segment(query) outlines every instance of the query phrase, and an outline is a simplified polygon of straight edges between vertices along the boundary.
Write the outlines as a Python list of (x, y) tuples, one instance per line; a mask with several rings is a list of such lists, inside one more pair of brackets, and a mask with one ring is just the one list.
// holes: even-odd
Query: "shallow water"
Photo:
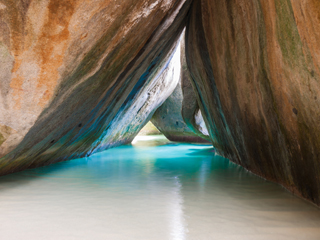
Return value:
[(74, 160), (5, 176), (0, 178), (0, 239), (66, 240), (73, 239), (125, 239), (160, 239), (187, 239), (268, 240), (297, 239), (320, 240), (320, 212), (318, 208), (292, 195), (278, 185), (268, 182), (249, 173), (240, 167), (219, 156), (214, 156), (213, 149), (206, 145), (175, 144), (158, 137), (151, 139), (141, 137), (133, 146), (123, 146), (100, 153), (88, 158)]

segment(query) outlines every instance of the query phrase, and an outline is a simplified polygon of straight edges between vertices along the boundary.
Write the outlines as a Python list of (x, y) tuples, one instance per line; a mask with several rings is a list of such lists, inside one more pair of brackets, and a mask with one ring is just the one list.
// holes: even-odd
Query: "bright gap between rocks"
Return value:
[(140, 131), (138, 135), (135, 137), (131, 143), (132, 145), (137, 146), (152, 146), (165, 144), (169, 142), (169, 140), (153, 125), (151, 121), (149, 121)]
[[(148, 106), (151, 110), (144, 121), (149, 121), (139, 132), (132, 142), (135, 146), (139, 140), (139, 144), (146, 143), (151, 140), (159, 139), (159, 136), (156, 137), (151, 135), (161, 135), (164, 140), (166, 136), (170, 140), (176, 142), (190, 142), (206, 143), (210, 144), (209, 139), (209, 135), (197, 101), (196, 95), (192, 86), (188, 72), (186, 69), (186, 64), (184, 46), (184, 31), (180, 37), (175, 47), (175, 49), (161, 69), (152, 79), (150, 86), (141, 92), (141, 98), (147, 99), (143, 107)], [(186, 122), (194, 124), (188, 126)], [(183, 64), (184, 70), (182, 68)]]

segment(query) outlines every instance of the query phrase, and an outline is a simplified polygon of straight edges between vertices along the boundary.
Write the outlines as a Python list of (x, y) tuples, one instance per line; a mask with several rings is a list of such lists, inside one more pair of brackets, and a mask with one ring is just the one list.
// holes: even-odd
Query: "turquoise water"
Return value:
[(320, 239), (320, 210), (305, 201), (295, 197), (277, 185), (266, 181), (251, 174), (220, 156), (215, 156), (212, 148), (207, 145), (173, 144), (160, 137), (149, 138), (141, 137), (133, 145), (119, 147), (82, 159), (78, 159), (41, 168), (29, 170), (0, 178), (0, 239), (68, 240), (73, 239), (162, 239), (212, 239), (245, 240)]

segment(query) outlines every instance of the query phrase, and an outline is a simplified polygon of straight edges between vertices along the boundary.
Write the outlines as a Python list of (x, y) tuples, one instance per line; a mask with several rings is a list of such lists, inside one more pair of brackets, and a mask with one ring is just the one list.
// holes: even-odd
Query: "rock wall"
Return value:
[[(201, 113), (197, 104), (197, 100), (195, 96), (194, 91), (191, 85), (190, 79), (188, 79), (185, 73), (188, 71), (186, 65), (182, 66), (182, 62), (185, 62), (185, 56), (184, 51), (185, 47), (184, 42), (184, 34), (181, 43), (182, 43), (179, 50), (179, 54), (175, 60), (170, 63), (170, 65), (174, 65), (174, 69), (180, 74), (177, 74), (178, 83), (174, 91), (168, 98), (155, 112), (151, 119), (152, 123), (158, 128), (160, 132), (164, 134), (166, 138), (172, 141), (185, 142), (209, 142), (209, 139), (206, 127), (203, 120)], [(186, 119), (189, 124), (190, 122), (190, 128), (186, 123)]]
[(141, 93), (152, 83), (151, 79), (163, 69), (172, 47), (177, 41), (185, 25), (185, 19), (191, 0), (173, 0), (153, 1), (141, 0), (133, 1), (77, 0), (45, 0), (41, 1), (31, 0), (17, 1), (5, 0), (0, 2), (0, 66), (1, 70), (0, 85), (0, 174), (4, 174), (68, 159), (83, 156), (97, 149), (101, 150), (109, 146), (130, 141), (131, 135), (122, 138), (116, 143), (110, 142), (106, 144), (103, 139), (107, 129), (115, 129), (116, 121), (134, 106)]
[(320, 67), (320, 2), (313, 0), (296, 1), (292, 0), (231, 0), (227, 1), (215, 0), (200, 0), (193, 2), (191, 16), (187, 25), (186, 44), (187, 62), (195, 85), (199, 92), (197, 96), (213, 143), (219, 153), (259, 175), (270, 180), (281, 184), (288, 189), (298, 195), (320, 205), (320, 181), (319, 177), (320, 167)]
[(131, 142), (134, 138), (147, 123), (150, 120), (154, 113), (174, 91), (179, 82), (180, 69), (175, 69), (175, 63), (180, 56), (179, 51), (179, 46), (178, 41), (173, 44), (173, 48), (160, 64), (159, 68), (143, 84), (135, 94), (134, 98), (123, 105), (121, 111), (119, 111), (112, 121), (96, 141), (91, 145), (92, 147), (90, 154), (95, 152), (104, 150), (108, 148)]
[(209, 134), (199, 106), (198, 100), (196, 96), (196, 92), (198, 91), (193, 83), (187, 64), (186, 58), (185, 47), (185, 33), (181, 44), (181, 86), (183, 98), (182, 101), (181, 114), (184, 121), (187, 126), (197, 135), (205, 140), (210, 141)]
[[(185, 123), (195, 132), (199, 131), (202, 119), (198, 113), (200, 108), (212, 142), (219, 153), (259, 175), (282, 185), (293, 192), (320, 205), (320, 97), (320, 2), (316, 0), (196, 0), (125, 0), (121, 1), (97, 0), (1, 0), (0, 8), (0, 175), (33, 167), (82, 156), (130, 141), (166, 96), (161, 94), (164, 86), (175, 88), (164, 76), (157, 83), (156, 78), (166, 71), (168, 60), (183, 29), (187, 24), (186, 37), (186, 64), (182, 63), (184, 77), (191, 78), (197, 101), (182, 101), (182, 116)], [(193, 92), (183, 79), (182, 89), (184, 96), (192, 96)]]
[[(191, 130), (185, 122), (183, 118), (181, 113), (183, 105), (182, 104), (184, 97), (182, 93), (181, 83), (179, 82), (177, 86), (173, 92), (169, 97), (155, 112), (151, 119), (151, 121), (157, 128), (161, 133), (165, 135), (165, 137), (171, 141), (184, 142), (188, 142), (209, 143), (209, 140), (207, 140), (205, 135), (201, 134), (197, 134)], [(195, 116), (192, 117), (195, 118)]]

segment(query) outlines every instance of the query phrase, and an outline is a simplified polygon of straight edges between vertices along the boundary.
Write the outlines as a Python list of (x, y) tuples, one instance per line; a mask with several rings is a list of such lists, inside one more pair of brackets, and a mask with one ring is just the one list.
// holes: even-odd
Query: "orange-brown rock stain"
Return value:
[(319, 77), (320, 75), (320, 1), (316, 0), (307, 0), (305, 1), (292, 1), (292, 6), (294, 13), (295, 19), (297, 23), (297, 27), (302, 40), (305, 45), (309, 51), (304, 54), (311, 54), (313, 63), (314, 66), (312, 70), (316, 72)]
[[(20, 110), (21, 108), (21, 96), (23, 93), (23, 91), (22, 86), (24, 81), (24, 77), (20, 75), (16, 74), (17, 75), (13, 78), (12, 79), (10, 86), (13, 90), (13, 98), (15, 102), (14, 109), (16, 110)], [(15, 68), (18, 65), (20, 64), (15, 64)]]
[(6, 7), (4, 12), (0, 13), (5, 15), (0, 17), (4, 17), (5, 21), (9, 24), (10, 28), (11, 42), (10, 40), (11, 49), (10, 49), (14, 55), (15, 56), (17, 56), (23, 51), (24, 47), (25, 25), (26, 15), (28, 7), (30, 0), (26, 1), (26, 6), (21, 2), (23, 1), (9, 0), (3, 0), (2, 2)]
[[(59, 68), (63, 63), (64, 54), (68, 46), (68, 41), (70, 37), (68, 28), (70, 20), (75, 10), (78, 1), (74, 0), (51, 0), (48, 5), (46, 20), (43, 26), (34, 48), (35, 57), (40, 69), (40, 72), (37, 79), (37, 89), (34, 91), (41, 96), (38, 104), (42, 107), (50, 100), (53, 94), (59, 78)], [(16, 59), (12, 70), (13, 76), (10, 86), (13, 90), (12, 96), (15, 101), (15, 109), (20, 109), (23, 96), (23, 84), (25, 79), (19, 72), (20, 65), (27, 59), (24, 59), (22, 55), (26, 49), (25, 48), (25, 39), (29, 33), (26, 32), (27, 18), (27, 12), (28, 8), (24, 4), (17, 1), (8, 0), (4, 2), (8, 9), (7, 13), (8, 17), (7, 18), (10, 24), (11, 42), (11, 51)], [(27, 5), (27, 6), (31, 5), (29, 0)]]
[[(10, 27), (10, 50), (15, 59), (15, 62), (11, 73), (16, 73), (20, 67), (22, 62), (21, 55), (24, 50), (25, 36), (26, 16), (29, 4), (30, 4), (30, 0), (24, 2), (23, 4), (21, 1), (9, 0), (4, 0), (3, 2), (6, 7), (6, 10), (4, 16), (2, 16), (9, 25)], [(22, 85), (24, 81), (24, 77), (17, 74), (12, 78), (10, 86), (13, 90), (13, 96), (16, 102), (15, 109), (20, 109), (21, 105)]]
[(38, 104), (43, 107), (51, 98), (53, 94), (59, 78), (59, 68), (63, 63), (64, 54), (68, 46), (68, 41), (70, 37), (68, 28), (70, 20), (75, 10), (77, 2), (76, 0), (51, 0), (48, 6), (48, 15), (47, 20), (43, 27), (42, 32), (37, 42), (35, 50), (40, 64), (40, 74), (38, 78), (37, 92), (43, 93)]
[(274, 106), (281, 121), (292, 134), (297, 133), (298, 131), (298, 127), (292, 113), (292, 105), (288, 98), (287, 89), (289, 88), (288, 84), (287, 77), (285, 70), (289, 70), (284, 66), (283, 57), (277, 36), (277, 12), (275, 2), (274, 0), (263, 1), (263, 0), (259, 3), (261, 3), (266, 30), (268, 64), (269, 68), (270, 80), (272, 89), (276, 102), (276, 106)]
[[(193, 4), (198, 8), (193, 8), (188, 29), (189, 53), (192, 59), (189, 64), (196, 83), (201, 82), (209, 88), (216, 89), (222, 108), (217, 107), (220, 103), (209, 95), (210, 91), (199, 88), (201, 98), (206, 100), (204, 110), (209, 110), (208, 119), (214, 123), (209, 127), (222, 136), (218, 139), (222, 144), (215, 143), (218, 151), (236, 162), (240, 156), (240, 164), (255, 173), (283, 185), (291, 191), (319, 204), (320, 200), (319, 182), (317, 176), (320, 166), (318, 158), (320, 146), (319, 129), (320, 108), (318, 96), (320, 92), (319, 64), (320, 52), (320, 1), (314, 0), (305, 0), (301, 1), (291, 0), (231, 0), (227, 1), (211, 0), (201, 0), (199, 5)], [(208, 57), (212, 66), (212, 77), (207, 80), (205, 75), (198, 74), (203, 68), (207, 69)], [(197, 53), (204, 52), (206, 43), (208, 50), (209, 56)], [(224, 116), (227, 124), (219, 124)], [(210, 101), (218, 103), (214, 106), (210, 105)], [(203, 26), (204, 38), (200, 33)], [(202, 12), (198, 11), (200, 4)], [(213, 121), (209, 119), (212, 115)]]

